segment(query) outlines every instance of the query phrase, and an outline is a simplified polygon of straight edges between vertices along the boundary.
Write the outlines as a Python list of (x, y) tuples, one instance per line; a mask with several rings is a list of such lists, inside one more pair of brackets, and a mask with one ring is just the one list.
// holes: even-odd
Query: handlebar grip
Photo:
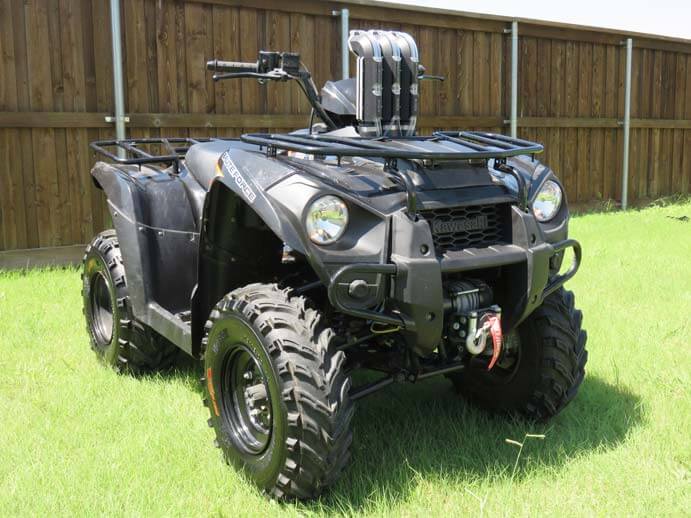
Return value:
[(258, 72), (258, 63), (244, 62), (237, 62), (216, 60), (212, 60), (207, 62), (206, 66), (208, 70), (219, 72), (237, 73), (248, 72)]

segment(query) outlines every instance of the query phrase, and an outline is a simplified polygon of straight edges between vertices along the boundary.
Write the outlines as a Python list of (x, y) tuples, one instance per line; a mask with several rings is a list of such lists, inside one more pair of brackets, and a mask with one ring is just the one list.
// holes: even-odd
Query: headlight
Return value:
[(331, 195), (327, 195), (317, 199), (311, 205), (308, 210), (305, 223), (307, 232), (311, 240), (315, 243), (321, 245), (326, 245), (331, 244), (338, 240), (343, 234), (348, 223), (348, 211), (347, 207), (343, 201), (337, 197)]
[(532, 205), (534, 214), (537, 220), (541, 222), (546, 222), (552, 219), (557, 213), (561, 205), (563, 195), (560, 187), (554, 180), (548, 180), (543, 185), (539, 191)]

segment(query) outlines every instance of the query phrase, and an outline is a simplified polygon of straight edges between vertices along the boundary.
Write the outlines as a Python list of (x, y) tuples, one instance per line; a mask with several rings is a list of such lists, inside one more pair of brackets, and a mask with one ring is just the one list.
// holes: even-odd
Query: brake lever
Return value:
[(285, 81), (292, 78), (286, 73), (275, 69), (274, 71), (266, 73), (249, 72), (225, 73), (217, 73), (212, 76), (213, 81), (218, 81), (227, 79), (248, 78), (255, 78), (259, 80), (276, 80)]
[(418, 80), (430, 80), (445, 81), (446, 77), (445, 76), (437, 75), (430, 75), (424, 74), (418, 76)]

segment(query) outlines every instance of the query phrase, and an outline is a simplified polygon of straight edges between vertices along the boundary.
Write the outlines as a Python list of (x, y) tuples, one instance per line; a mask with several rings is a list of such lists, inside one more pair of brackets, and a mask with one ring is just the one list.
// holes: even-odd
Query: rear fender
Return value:
[(128, 290), (134, 316), (186, 350), (190, 348), (189, 334), (184, 332), (185, 326), (173, 315), (188, 309), (190, 297), (196, 280), (198, 235), (190, 201), (181, 179), (151, 168), (132, 166), (119, 166), (98, 162), (93, 168), (91, 173), (96, 185), (104, 191), (121, 249), (128, 286)]

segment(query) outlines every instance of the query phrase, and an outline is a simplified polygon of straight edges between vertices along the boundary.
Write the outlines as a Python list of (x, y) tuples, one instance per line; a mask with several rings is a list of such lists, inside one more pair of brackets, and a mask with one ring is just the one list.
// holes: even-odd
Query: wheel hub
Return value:
[(269, 397), (267, 380), (256, 357), (245, 344), (237, 344), (228, 353), (225, 360), (222, 374), (223, 384), (223, 417), (238, 447), (248, 453), (257, 455), (265, 450), (271, 437), (272, 419), (272, 408)]
[(114, 319), (109, 286), (109, 282), (106, 277), (102, 272), (98, 272), (92, 276), (90, 291), (90, 323), (92, 331), (96, 344), (102, 348), (109, 345), (113, 336), (113, 327)]
[(256, 383), (258, 384), (246, 386), (244, 393), (246, 405), (249, 410), (249, 419), (256, 429), (264, 433), (269, 433), (271, 422), (271, 418), (267, 396), (266, 386), (262, 383)]

